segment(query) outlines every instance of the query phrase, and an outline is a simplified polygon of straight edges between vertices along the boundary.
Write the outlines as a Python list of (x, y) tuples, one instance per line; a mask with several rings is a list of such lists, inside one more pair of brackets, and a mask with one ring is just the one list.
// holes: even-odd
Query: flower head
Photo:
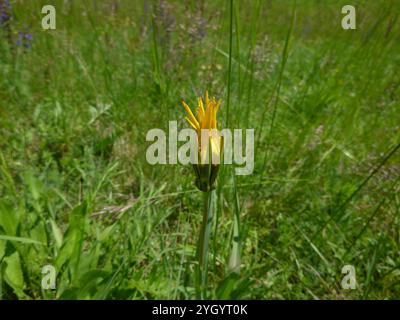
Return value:
[(199, 164), (193, 166), (197, 177), (196, 182), (197, 187), (202, 191), (207, 191), (213, 189), (217, 175), (222, 151), (221, 145), (222, 143), (222, 139), (218, 131), (217, 114), (221, 102), (215, 99), (215, 97), (209, 98), (207, 90), (205, 96), (205, 100), (203, 101), (202, 97), (198, 97), (197, 118), (193, 113), (190, 107), (183, 101), (181, 101), (188, 115), (186, 119), (192, 128), (196, 130), (199, 155)]
[(11, 21), (11, 5), (9, 0), (0, 0), (0, 26), (2, 26), (6, 24), (10, 19)]
[(22, 46), (27, 49), (31, 48), (31, 43), (33, 39), (33, 37), (31, 33), (27, 33), (20, 31), (18, 34), (18, 39), (17, 37), (16, 43), (18, 46)]
[[(220, 105), (220, 101), (217, 101), (214, 96), (210, 99), (206, 90), (205, 97), (205, 108), (202, 97), (198, 97), (197, 118), (195, 117), (190, 108), (183, 100), (182, 103), (188, 114), (186, 118), (187, 122), (195, 129), (197, 133), (200, 158), (200, 164), (206, 164), (209, 162), (209, 148), (211, 148), (211, 164), (218, 164), (221, 151), (221, 138), (218, 132), (217, 121), (217, 113)], [(205, 138), (202, 136), (205, 135)]]

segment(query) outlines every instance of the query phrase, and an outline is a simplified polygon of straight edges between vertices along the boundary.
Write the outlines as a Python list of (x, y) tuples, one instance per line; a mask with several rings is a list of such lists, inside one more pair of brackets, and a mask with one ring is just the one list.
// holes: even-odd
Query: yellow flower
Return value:
[(195, 117), (190, 108), (183, 100), (182, 103), (188, 114), (186, 119), (191, 126), (195, 129), (197, 133), (200, 156), (200, 163), (203, 164), (208, 163), (208, 150), (209, 146), (202, 144), (202, 134), (207, 134), (206, 138), (209, 139), (211, 151), (211, 164), (219, 164), (221, 149), (221, 137), (218, 132), (217, 121), (217, 114), (220, 104), (215, 98), (209, 99), (208, 93), (206, 90), (205, 97), (205, 109), (202, 97), (198, 98), (197, 118)]
[[(193, 166), (196, 174), (196, 186), (202, 191), (208, 191), (214, 189), (215, 181), (218, 173), (220, 158), (222, 151), (221, 145), (223, 142), (218, 130), (217, 118), (217, 114), (220, 104), (214, 97), (210, 99), (206, 90), (205, 97), (205, 102), (200, 96), (198, 99), (197, 116), (196, 118), (189, 106), (183, 101), (181, 101), (188, 114), (186, 118), (187, 122), (197, 131), (197, 140), (199, 151), (199, 164)], [(209, 154), (209, 149), (211, 152), (211, 158)]]

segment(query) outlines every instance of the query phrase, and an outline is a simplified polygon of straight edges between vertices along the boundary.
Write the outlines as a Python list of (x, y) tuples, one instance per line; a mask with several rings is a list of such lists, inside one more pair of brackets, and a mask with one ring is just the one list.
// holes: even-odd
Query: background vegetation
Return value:
[[(48, 1), (15, 1), (11, 2), (13, 19), (0, 28), (0, 296), (4, 299), (173, 299), (194, 298), (195, 247), (202, 215), (201, 194), (195, 189), (192, 168), (179, 165), (147, 165), (145, 135), (150, 128), (167, 128), (169, 120), (178, 120), (180, 128), (186, 127), (181, 98), (193, 105), (204, 90), (223, 100), (219, 117), (222, 127), (227, 125), (227, 101), (229, 92), (229, 127), (256, 129), (255, 171), (253, 175), (232, 177), (232, 168), (224, 167), (219, 176), (217, 217), (211, 237), (208, 297), (213, 298), (254, 299), (400, 299), (400, 158), (399, 71), (400, 59), (399, 0), (350, 0), (357, 10), (357, 30), (343, 30), (341, 8), (350, 1), (334, 0), (297, 0), (276, 0), (232, 1), (219, 1), (114, 0), (52, 1), (57, 10), (57, 30), (48, 32), (41, 29), (41, 9)], [(241, 268), (239, 276), (227, 273), (235, 212), (240, 214)], [(42, 266), (54, 265), (57, 272), (57, 290), (42, 290)], [(356, 268), (357, 286), (355, 290), (342, 290), (342, 267), (349, 264)]]

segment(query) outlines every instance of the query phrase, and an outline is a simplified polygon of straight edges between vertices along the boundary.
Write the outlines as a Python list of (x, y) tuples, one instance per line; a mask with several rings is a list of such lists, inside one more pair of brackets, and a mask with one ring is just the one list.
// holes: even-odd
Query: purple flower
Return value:
[(18, 46), (22, 46), (26, 48), (27, 49), (31, 48), (31, 43), (33, 39), (33, 37), (31, 33), (18, 32), (18, 37), (16, 43)]
[(31, 48), (31, 44), (33, 40), (33, 37), (31, 33), (22, 31), (19, 31), (16, 40), (13, 36), (13, 32), (14, 32), (12, 24), (10, 23), (13, 17), (12, 12), (12, 8), (10, 0), (0, 0), (0, 28), (4, 28), (6, 30), (7, 40), (9, 44), (13, 46), (15, 44), (24, 48), (27, 49)]
[(11, 5), (9, 0), (0, 0), (0, 27), (1, 27), (6, 24), (10, 19), (11, 21)]

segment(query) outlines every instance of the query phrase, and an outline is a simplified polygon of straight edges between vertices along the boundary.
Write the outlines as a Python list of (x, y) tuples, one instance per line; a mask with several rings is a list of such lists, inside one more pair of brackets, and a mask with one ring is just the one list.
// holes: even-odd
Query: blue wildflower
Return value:
[(11, 14), (11, 4), (9, 0), (0, 0), (0, 27), (1, 27), (7, 24), (8, 21), (11, 20), (12, 15)]
[(27, 49), (31, 48), (31, 43), (33, 39), (33, 37), (31, 33), (20, 32), (19, 31), (18, 36), (16, 43), (18, 46), (22, 46)]

